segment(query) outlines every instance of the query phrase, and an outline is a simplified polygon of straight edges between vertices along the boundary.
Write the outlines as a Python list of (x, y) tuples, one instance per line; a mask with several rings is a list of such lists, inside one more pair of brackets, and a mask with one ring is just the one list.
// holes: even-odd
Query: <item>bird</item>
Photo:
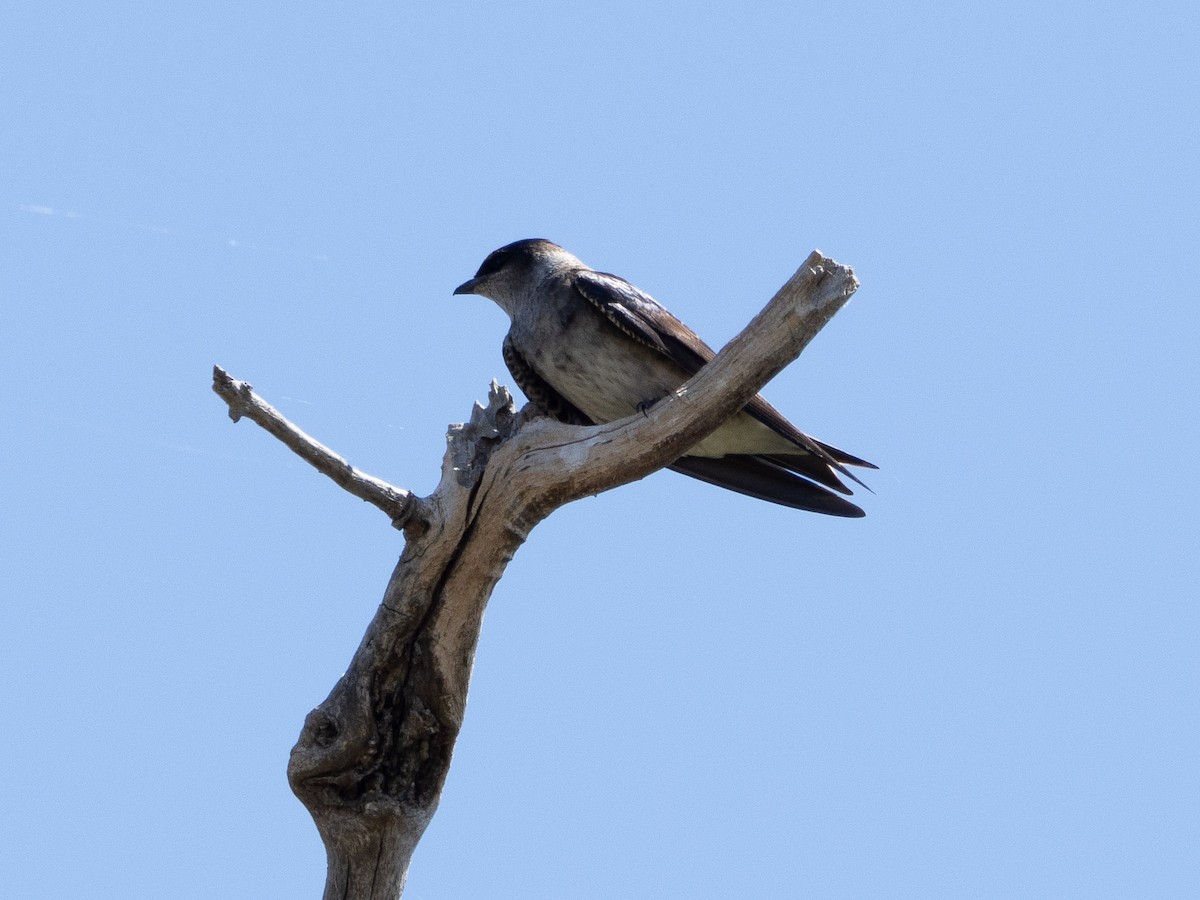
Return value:
[[(646, 293), (619, 276), (594, 270), (566, 250), (548, 240), (534, 238), (512, 242), (488, 254), (474, 276), (455, 288), (454, 295), (476, 294), (494, 301), (510, 318), (510, 328), (502, 343), (502, 356), (514, 380), (538, 412), (564, 422), (581, 425), (603, 424), (633, 415), (675, 391), (715, 356), (715, 352), (681, 321)], [(866, 486), (847, 466), (878, 468), (871, 463), (804, 434), (758, 394), (737, 413), (669, 466), (672, 470), (736, 492), (795, 509), (843, 517), (862, 517), (865, 511), (838, 494), (852, 494), (839, 475)]]

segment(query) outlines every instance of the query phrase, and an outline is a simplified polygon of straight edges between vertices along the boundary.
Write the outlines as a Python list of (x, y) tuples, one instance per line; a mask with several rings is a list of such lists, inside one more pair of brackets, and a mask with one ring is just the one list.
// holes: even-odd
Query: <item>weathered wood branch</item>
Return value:
[(507, 563), (534, 526), (561, 505), (640, 478), (669, 464), (731, 416), (797, 355), (858, 287), (853, 272), (815, 251), (761, 313), (694, 378), (645, 414), (594, 427), (579, 427), (517, 413), (507, 390), (492, 383), (487, 407), (475, 406), (469, 424), (451, 428), (439, 486), (424, 500), (362, 473), (296, 428), (240, 383), (216, 368), (213, 388), (229, 405), (232, 418), (250, 417), (348, 490), (382, 509), (405, 531), (407, 542), (380, 605), (348, 669), (325, 700), (307, 718), (288, 765), (289, 784), (313, 816), (328, 852), (327, 898), (396, 898), (401, 892), (411, 856), (438, 803), (464, 713), (469, 680), (484, 608)]
[(356, 469), (343, 458), (296, 427), (268, 403), (253, 392), (251, 384), (234, 379), (218, 366), (213, 367), (213, 389), (228, 405), (230, 418), (237, 423), (243, 416), (254, 421), (285, 444), (301, 457), (350, 493), (371, 504), (388, 514), (395, 528), (423, 530), (427, 523), (427, 512), (424, 502), (409, 491), (396, 487)]

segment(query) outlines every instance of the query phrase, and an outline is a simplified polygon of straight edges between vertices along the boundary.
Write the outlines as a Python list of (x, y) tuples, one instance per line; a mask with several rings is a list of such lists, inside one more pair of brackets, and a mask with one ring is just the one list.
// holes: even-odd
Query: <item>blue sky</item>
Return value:
[(232, 426), (208, 383), (217, 362), (366, 471), (422, 493), (436, 484), (447, 424), (463, 420), (502, 368), (503, 313), (482, 298), (449, 296), (492, 248), (520, 237), (545, 236), (648, 290), (717, 347), (742, 328), (815, 246), (857, 270), (861, 291), (766, 395), (805, 430), (878, 463), (864, 521), (839, 521), (768, 506), (666, 473), (557, 511), (517, 554), (488, 609), (465, 726), (440, 808), (411, 869), (408, 897), (1188, 896), (1200, 893), (1200, 613), (1195, 521), (1197, 420), (1198, 16), (1192, 5), (576, 4), (448, 3), (429, 6), (41, 4), (10, 10), (0, 42), (0, 359), (6, 384), (0, 673), (6, 686), (0, 853), (13, 897), (295, 897), (319, 893), (325, 857), (311, 820), (286, 786), (285, 761), (307, 711), (322, 700), (350, 658), (400, 551), (400, 535), (248, 422)]

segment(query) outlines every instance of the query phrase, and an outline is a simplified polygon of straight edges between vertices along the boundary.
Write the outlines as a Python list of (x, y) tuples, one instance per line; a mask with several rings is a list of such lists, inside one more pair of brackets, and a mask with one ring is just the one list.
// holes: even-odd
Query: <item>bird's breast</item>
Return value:
[(622, 333), (580, 298), (579, 304), (523, 320), (521, 316), (514, 318), (511, 338), (517, 349), (537, 374), (573, 404), (595, 421), (607, 422), (633, 414), (641, 405), (654, 402), (674, 390), (686, 380), (684, 373), (663, 356)]

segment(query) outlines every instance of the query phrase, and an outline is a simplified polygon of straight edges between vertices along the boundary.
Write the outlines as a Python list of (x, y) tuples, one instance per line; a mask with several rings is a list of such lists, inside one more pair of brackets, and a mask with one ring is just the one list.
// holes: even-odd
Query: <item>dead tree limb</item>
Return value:
[(486, 408), (476, 404), (469, 423), (450, 428), (440, 484), (426, 499), (363, 473), (295, 427), (241, 383), (215, 367), (214, 390), (228, 403), (231, 418), (250, 417), (347, 490), (381, 509), (406, 535), (406, 546), (350, 666), (325, 701), (308, 715), (287, 767), (291, 788), (312, 814), (328, 852), (327, 898), (396, 898), (401, 893), (412, 854), (437, 805), (463, 717), (471, 670), (485, 604), (510, 559), (534, 526), (561, 505), (641, 478), (667, 465), (729, 418), (799, 353), (858, 287), (852, 270), (814, 251), (759, 315), (696, 376), (646, 413), (595, 427), (572, 426), (515, 411), (509, 391), (493, 383)]

